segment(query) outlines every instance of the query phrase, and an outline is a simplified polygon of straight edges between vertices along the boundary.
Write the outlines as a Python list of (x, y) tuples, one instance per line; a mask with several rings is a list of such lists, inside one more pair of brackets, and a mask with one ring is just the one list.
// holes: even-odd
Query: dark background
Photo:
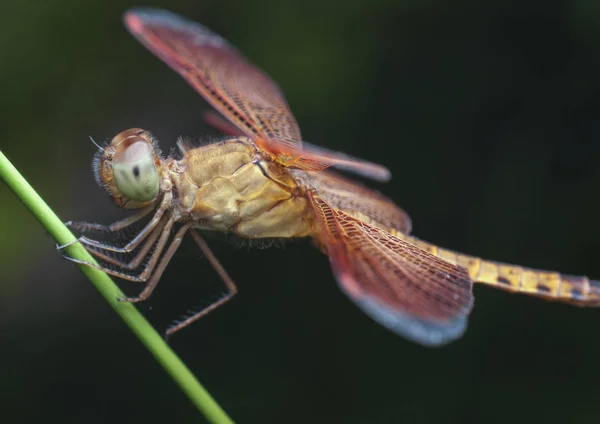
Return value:
[[(500, 261), (600, 278), (600, 225), (599, 216), (600, 8), (597, 1), (359, 0), (342, 2), (261, 0), (152, 2), (205, 24), (228, 39), (280, 83), (308, 141), (386, 164), (394, 173), (389, 185), (373, 184), (412, 214), (416, 236), (442, 246)], [(505, 293), (486, 287), (475, 287), (476, 302), (465, 337), (441, 349), (426, 349), (392, 334), (364, 315), (338, 289), (325, 258), (305, 240), (266, 250), (238, 248), (217, 238), (210, 243), (241, 289), (234, 301), (174, 337), (172, 347), (238, 423), (493, 423), (498, 422), (595, 423), (600, 420), (600, 312)], [(199, 118), (208, 106), (182, 79), (142, 47), (124, 30), (120, 14), (133, 4), (123, 1), (82, 2), (4, 1), (0, 7), (0, 147), (62, 218), (107, 223), (124, 216), (95, 183), (89, 166), (95, 149), (87, 138), (108, 139), (129, 126), (150, 129), (167, 151), (179, 135), (196, 136), (213, 133)], [(0, 184), (0, 409), (3, 422), (29, 423), (55, 419), (65, 422), (203, 422), (197, 411), (83, 276), (55, 252), (54, 243), (4, 184)], [(186, 310), (208, 304), (224, 289), (191, 240), (186, 240), (172, 261), (152, 298), (139, 307), (160, 331)], [(130, 294), (140, 289), (134, 283), (118, 282)]]

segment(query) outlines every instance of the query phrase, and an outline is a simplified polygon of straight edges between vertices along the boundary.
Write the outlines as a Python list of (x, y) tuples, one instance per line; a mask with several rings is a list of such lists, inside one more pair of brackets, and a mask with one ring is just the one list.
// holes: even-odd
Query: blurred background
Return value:
[[(224, 0), (180, 1), (146, 3), (167, 8), (202, 23), (224, 36), (275, 79), (284, 91), (308, 141), (387, 165), (394, 173), (390, 184), (372, 184), (407, 210), (414, 220), (414, 235), (445, 247), (495, 260), (600, 279), (600, 223), (599, 216), (600, 10), (596, 1), (357, 0), (342, 2), (261, 0), (241, 2)], [(469, 328), (463, 338), (441, 349), (425, 349), (391, 333), (360, 312), (337, 287), (326, 259), (305, 240), (266, 250), (241, 248), (215, 237), (210, 244), (241, 289), (235, 300), (173, 337), (171, 345), (226, 410), (238, 423), (493, 423), (497, 422), (596, 423), (600, 420), (600, 310), (578, 308), (477, 286)], [(94, 1), (4, 1), (0, 7), (0, 148), (63, 219), (109, 223), (125, 215), (94, 182), (90, 163), (95, 150), (87, 135), (102, 141), (131, 126), (150, 129), (167, 152), (180, 135), (198, 137), (216, 133), (199, 118), (208, 105), (177, 75), (135, 41), (122, 26), (121, 14), (135, 3), (115, 0)], [(0, 406), (4, 422), (30, 423), (53, 419), (65, 422), (204, 422), (202, 417), (74, 265), (62, 260), (51, 239), (4, 184), (0, 183)], [(153, 296), (139, 307), (160, 332), (188, 309), (205, 306), (223, 292), (223, 286), (192, 241), (186, 239), (170, 264)], [(137, 293), (139, 285), (118, 281), (127, 294)]]

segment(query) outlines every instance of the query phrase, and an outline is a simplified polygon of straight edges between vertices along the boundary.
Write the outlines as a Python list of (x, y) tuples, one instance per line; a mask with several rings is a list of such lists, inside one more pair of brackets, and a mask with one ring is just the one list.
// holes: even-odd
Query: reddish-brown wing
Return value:
[(333, 165), (353, 171), (376, 180), (387, 181), (391, 176), (389, 170), (382, 166), (324, 149), (303, 149), (301, 135), (298, 125), (280, 89), (265, 73), (249, 62), (225, 40), (201, 25), (164, 10), (145, 8), (137, 8), (127, 12), (124, 17), (125, 25), (136, 38), (152, 52), (185, 78), (203, 97), (243, 133), (251, 137), (260, 148), (277, 156), (280, 161), (287, 166), (307, 170), (321, 170)]
[(377, 321), (391, 330), (415, 342), (429, 346), (438, 346), (449, 342), (461, 336), (467, 326), (467, 317), (473, 304), (472, 283), (465, 269), (448, 263), (415, 246), (371, 225), (332, 207), (316, 193), (308, 192), (322, 231), (320, 239), (329, 257), (333, 271), (341, 287), (356, 304)]
[[(326, 162), (339, 169), (366, 177), (377, 181), (386, 182), (390, 180), (391, 176), (391, 172), (385, 166), (357, 158), (351, 156), (340, 152), (336, 152), (322, 147), (303, 142), (303, 148), (299, 155), (306, 158), (313, 157), (315, 162), (320, 163)], [(241, 131), (212, 110), (203, 113), (204, 120), (210, 125), (226, 134), (234, 136), (244, 135)]]
[(338, 173), (330, 170), (319, 172), (291, 171), (295, 179), (301, 186), (308, 188), (317, 192), (320, 198), (328, 204), (331, 208), (343, 211), (347, 214), (393, 234), (397, 232), (409, 235), (412, 229), (412, 222), (407, 212), (383, 195), (350, 179), (344, 177)]
[(282, 93), (275, 83), (262, 71), (250, 63), (234, 48), (225, 40), (201, 25), (167, 11), (148, 8), (136, 8), (127, 12), (124, 17), (126, 27), (147, 48), (185, 78), (208, 102), (265, 150), (275, 153), (300, 150), (302, 145), (299, 127)]

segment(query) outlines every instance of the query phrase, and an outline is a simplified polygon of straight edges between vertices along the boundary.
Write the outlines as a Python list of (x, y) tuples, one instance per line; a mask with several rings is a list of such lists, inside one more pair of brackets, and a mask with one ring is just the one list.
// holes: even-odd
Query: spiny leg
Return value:
[(84, 237), (80, 237), (79, 240), (82, 244), (99, 249), (120, 253), (129, 253), (139, 246), (139, 245), (151, 232), (158, 224), (166, 209), (160, 208), (149, 223), (128, 243), (122, 247), (116, 247), (106, 243)]
[(100, 250), (96, 250), (90, 247), (86, 249), (91, 254), (119, 268), (130, 270), (134, 270), (138, 268), (142, 262), (148, 255), (161, 233), (166, 223), (164, 222), (158, 224), (156, 228), (151, 233), (149, 237), (145, 240), (141, 249), (131, 261), (127, 262), (119, 260)]
[(226, 285), (228, 293), (215, 302), (182, 321), (172, 326), (167, 330), (166, 335), (167, 338), (176, 332), (196, 321), (225, 303), (233, 297), (238, 291), (237, 287), (226, 271), (215, 256), (212, 251), (203, 238), (194, 228), (190, 233), (202, 251), (205, 256)]
[(180, 245), (185, 234), (194, 223), (190, 222), (180, 228), (175, 235), (170, 245), (162, 258), (156, 267), (151, 277), (142, 291), (137, 297), (133, 297), (118, 299), (121, 301), (125, 301), (134, 303), (146, 300), (149, 297), (156, 286), (165, 269), (173, 255)]
[(77, 240), (58, 247), (59, 250), (63, 249), (75, 243), (80, 242), (85, 245), (98, 249), (110, 251), (118, 253), (129, 253), (135, 249), (150, 233), (158, 224), (166, 210), (170, 207), (172, 197), (171, 193), (166, 193), (160, 206), (151, 220), (128, 244), (122, 247), (115, 247), (109, 244), (88, 238), (84, 236), (78, 238)]
[(81, 260), (64, 255), (62, 256), (68, 260), (75, 263), (88, 266), (99, 270), (116, 277), (135, 282), (146, 282), (154, 269), (162, 252), (164, 249), (169, 237), (174, 223), (174, 219), (170, 218), (165, 224), (155, 248), (148, 262), (140, 274), (136, 275), (131, 275), (114, 269), (99, 265), (94, 264), (90, 262)]
[(133, 224), (146, 216), (154, 209), (155, 205), (150, 205), (141, 209), (133, 215), (132, 215), (108, 225), (79, 221), (68, 221), (64, 223), (67, 227), (86, 232), (94, 231), (103, 232), (114, 232), (119, 231)]

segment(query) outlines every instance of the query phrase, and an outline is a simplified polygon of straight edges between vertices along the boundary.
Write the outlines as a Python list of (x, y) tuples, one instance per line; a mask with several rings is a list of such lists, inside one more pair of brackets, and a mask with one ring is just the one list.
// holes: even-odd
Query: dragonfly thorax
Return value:
[(287, 169), (274, 161), (262, 152), (247, 137), (239, 137), (210, 145), (184, 150), (184, 156), (177, 167), (184, 172), (170, 174), (177, 196), (177, 203), (181, 215), (197, 221), (206, 229), (225, 232), (231, 232), (239, 236), (251, 238), (290, 237), (306, 236), (310, 231), (311, 227), (309, 220), (305, 219), (307, 212), (306, 198)]

